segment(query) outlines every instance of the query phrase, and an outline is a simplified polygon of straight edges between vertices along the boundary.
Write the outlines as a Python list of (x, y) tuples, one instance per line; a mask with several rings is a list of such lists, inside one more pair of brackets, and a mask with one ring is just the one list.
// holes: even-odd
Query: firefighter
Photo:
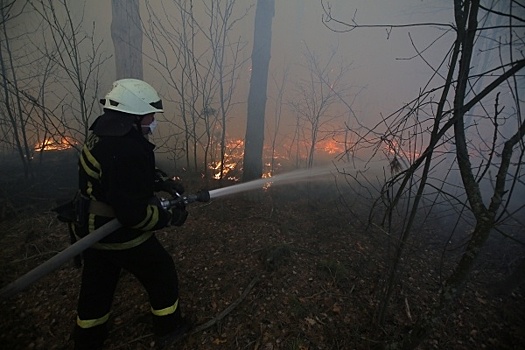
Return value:
[(77, 233), (81, 238), (116, 217), (123, 226), (83, 252), (82, 280), (77, 309), (77, 319), (73, 335), (76, 349), (101, 349), (108, 334), (108, 324), (112, 301), (121, 270), (127, 270), (139, 280), (147, 292), (153, 316), (153, 329), (157, 343), (175, 340), (190, 329), (189, 322), (181, 316), (178, 289), (178, 278), (173, 259), (156, 238), (153, 231), (172, 225), (181, 226), (188, 215), (184, 207), (164, 209), (153, 194), (160, 190), (174, 190), (180, 194), (184, 191), (181, 184), (172, 180), (160, 180), (155, 166), (154, 145), (148, 141), (147, 137), (156, 125), (154, 114), (163, 112), (162, 101), (154, 88), (144, 81), (133, 79), (122, 79), (113, 83), (113, 87), (101, 102), (105, 112), (94, 122), (79, 159), (79, 186), (81, 194), (80, 223)]

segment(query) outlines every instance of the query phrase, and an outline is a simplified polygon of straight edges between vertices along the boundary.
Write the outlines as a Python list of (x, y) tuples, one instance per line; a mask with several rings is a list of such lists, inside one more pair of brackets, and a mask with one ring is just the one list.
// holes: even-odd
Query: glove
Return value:
[(188, 216), (188, 213), (185, 208), (183, 204), (181, 208), (181, 206), (177, 206), (169, 209), (170, 214), (171, 212), (171, 217), (170, 224), (173, 226), (182, 226), (186, 220)]
[(180, 181), (177, 181), (172, 179), (168, 179), (160, 183), (159, 183), (157, 187), (160, 188), (156, 191), (162, 191), (167, 192), (173, 195), (176, 193), (180, 195), (184, 193), (185, 190), (184, 187)]
[(159, 169), (155, 169), (155, 178), (154, 191), (156, 192), (163, 191), (169, 193), (173, 195), (176, 193), (175, 192), (179, 194), (183, 194), (185, 190), (181, 182), (168, 177), (166, 173)]

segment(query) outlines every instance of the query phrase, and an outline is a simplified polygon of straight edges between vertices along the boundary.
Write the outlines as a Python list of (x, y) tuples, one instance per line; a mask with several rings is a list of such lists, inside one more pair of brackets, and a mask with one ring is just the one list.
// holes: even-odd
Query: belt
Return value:
[[(148, 231), (143, 233), (137, 237), (131, 240), (126, 242), (114, 243), (102, 243), (98, 242), (92, 245), (92, 248), (102, 250), (123, 250), (132, 248), (137, 246), (141, 244), (153, 236), (153, 233)], [(94, 200), (89, 200), (89, 213), (99, 216), (108, 217), (116, 217), (114, 210), (111, 206), (103, 202)]]
[(143, 233), (134, 239), (126, 242), (114, 243), (102, 243), (98, 242), (92, 245), (92, 248), (100, 250), (124, 250), (128, 249), (133, 248), (143, 243), (151, 237), (153, 236), (153, 232), (149, 231)]

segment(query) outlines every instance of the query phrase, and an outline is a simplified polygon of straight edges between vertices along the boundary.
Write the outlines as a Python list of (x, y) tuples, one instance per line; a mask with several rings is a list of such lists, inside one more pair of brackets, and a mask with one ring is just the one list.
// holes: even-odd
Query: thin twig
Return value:
[(258, 276), (254, 277), (250, 283), (238, 299), (221, 312), (214, 318), (205, 323), (198, 326), (193, 330), (192, 334), (200, 332), (211, 327), (216, 324), (220, 321), (242, 302), (249, 293), (254, 286), (260, 281), (261, 277), (259, 274)]
[(412, 318), (409, 305), (407, 297), (405, 297), (405, 298), (406, 313), (408, 318), (412, 323)]
[(155, 335), (152, 333), (148, 333), (133, 339), (125, 343), (117, 345), (118, 346), (112, 347), (113, 350), (123, 348), (129, 346), (130, 344), (138, 342), (150, 337), (152, 337)]

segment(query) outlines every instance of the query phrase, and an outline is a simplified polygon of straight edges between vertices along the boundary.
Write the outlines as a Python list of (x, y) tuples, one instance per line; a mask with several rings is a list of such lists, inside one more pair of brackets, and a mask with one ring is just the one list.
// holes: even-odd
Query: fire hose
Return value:
[[(52, 272), (65, 263), (122, 226), (122, 224), (115, 218), (104, 225), (93, 231), (56, 255), (27, 273), (13, 282), (0, 289), (0, 299), (6, 299), (16, 294), (46, 275)], [(166, 209), (183, 204), (184, 205), (196, 202), (207, 202), (211, 199), (209, 192), (205, 190), (201, 190), (194, 194), (183, 196), (179, 196), (172, 199), (161, 199), (161, 206)]]

